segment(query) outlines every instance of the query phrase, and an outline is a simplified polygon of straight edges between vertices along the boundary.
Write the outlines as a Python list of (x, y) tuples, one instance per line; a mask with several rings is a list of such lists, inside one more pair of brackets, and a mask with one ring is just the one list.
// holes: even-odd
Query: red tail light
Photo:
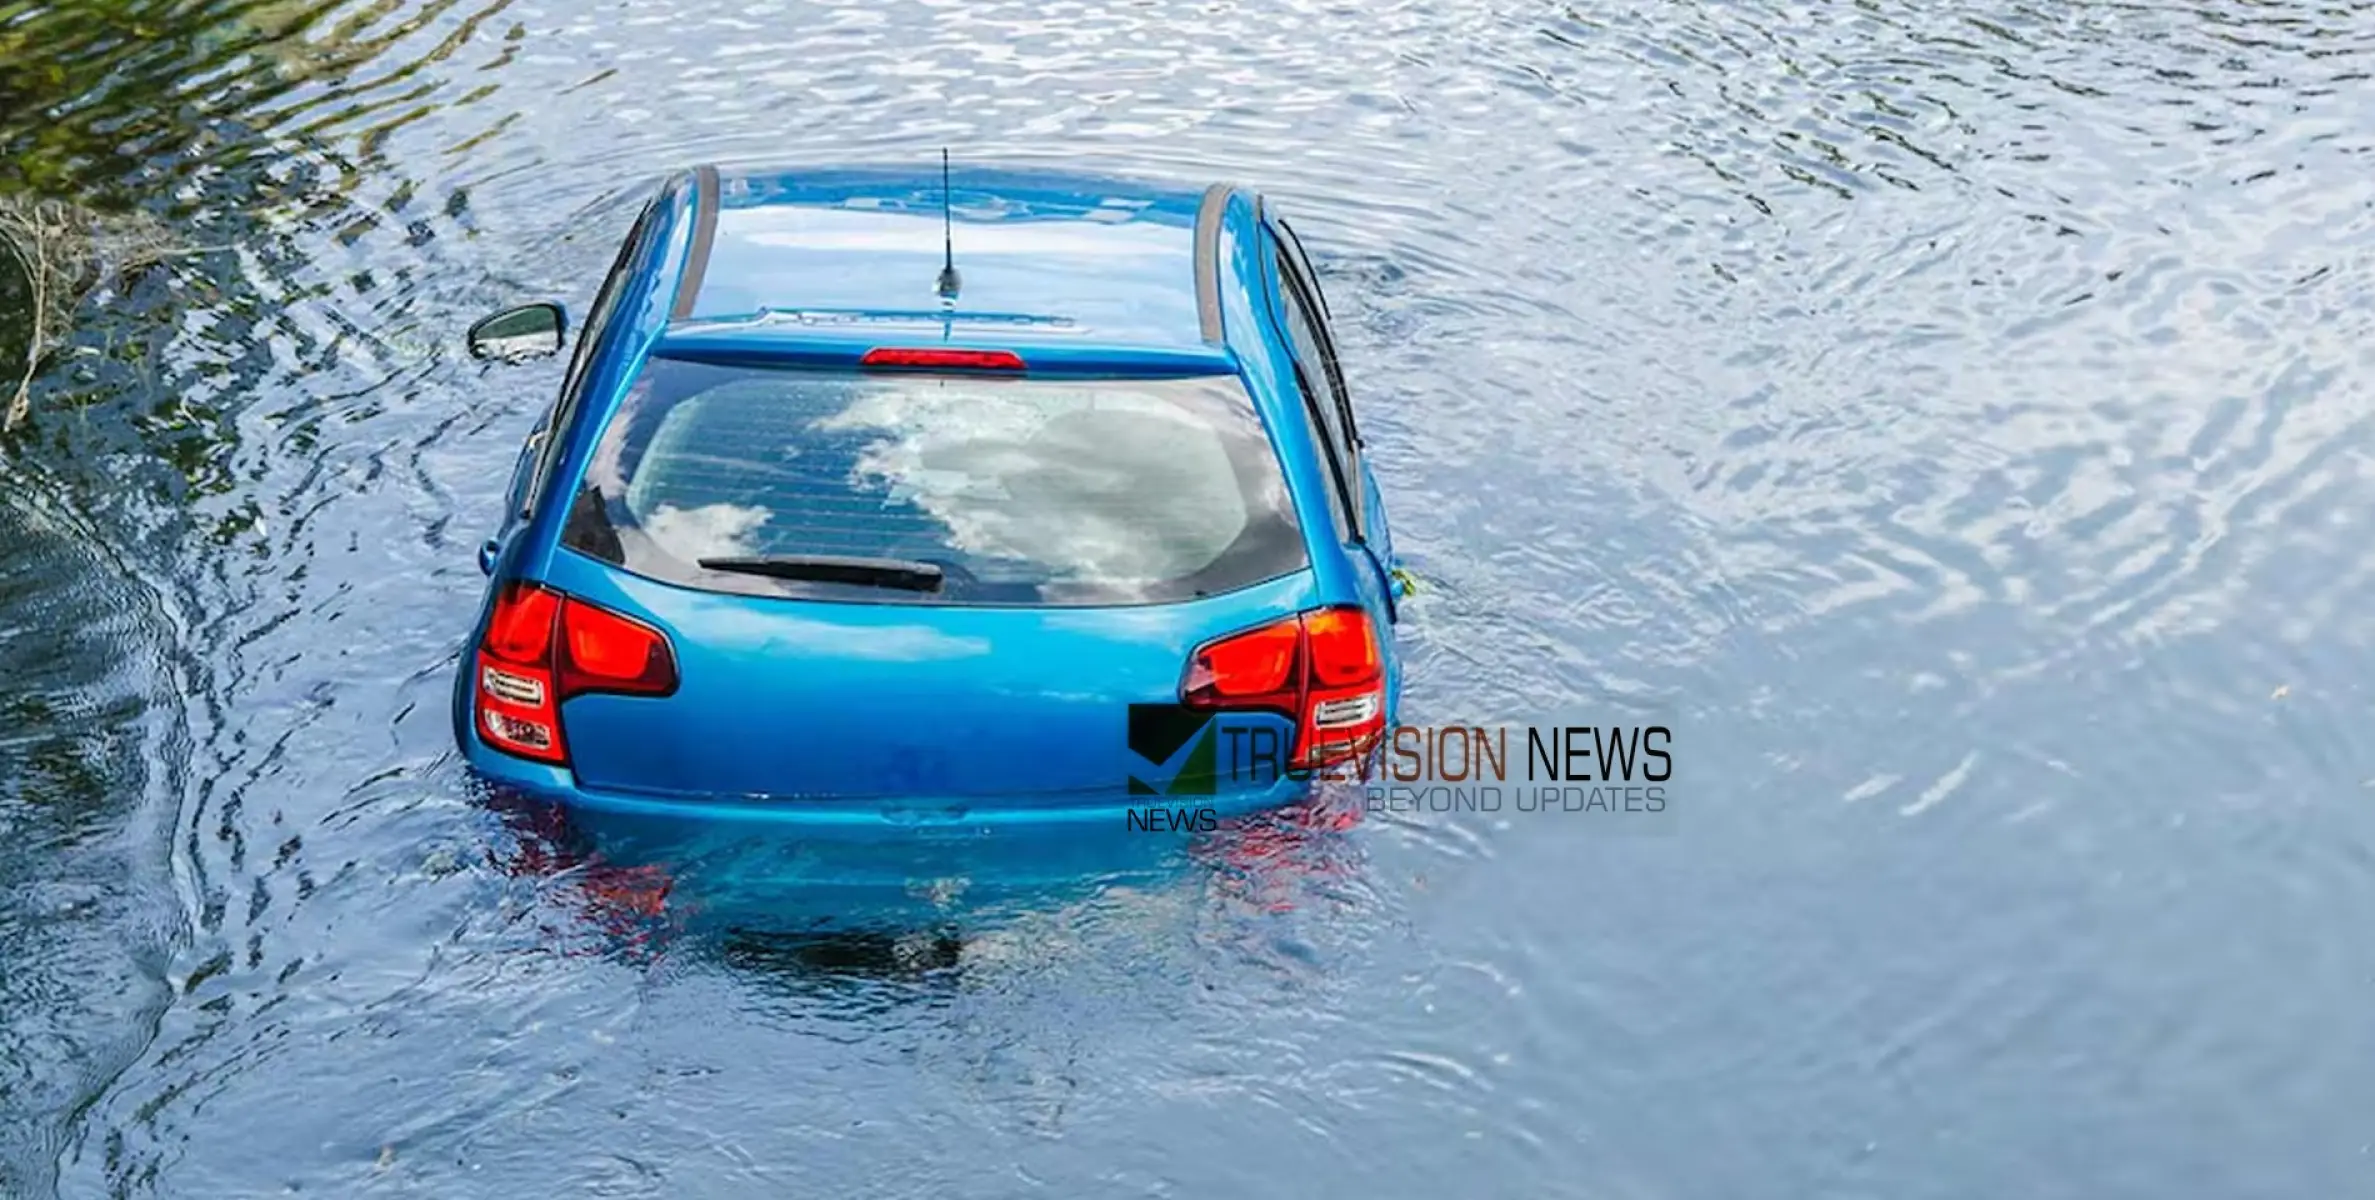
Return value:
[(491, 746), (520, 756), (548, 763), (565, 763), (551, 662), (554, 631), (563, 602), (558, 594), (532, 585), (514, 585), (498, 597), (485, 638), (476, 657), (476, 709), (480, 733)]
[(1259, 707), (1245, 702), (1294, 695), (1299, 681), (1295, 678), (1304, 635), (1298, 618), (1291, 618), (1207, 644), (1192, 658), (1187, 689), (1189, 696), (1240, 702), (1242, 706)]
[(480, 735), (494, 748), (537, 761), (565, 765), (567, 758), (558, 712), (562, 700), (592, 692), (661, 696), (674, 692), (678, 681), (672, 648), (664, 635), (645, 624), (535, 584), (514, 584), (498, 597), (485, 638), (476, 656), (476, 705)]
[(1373, 624), (1364, 609), (1346, 607), (1313, 610), (1207, 643), (1192, 653), (1182, 688), (1182, 702), (1193, 708), (1278, 711), (1297, 722), (1295, 767), (1318, 768), (1352, 760), (1375, 745), (1385, 728), (1382, 657)]
[(1024, 361), (1012, 351), (941, 348), (913, 348), (879, 347), (867, 351), (860, 360), (861, 367), (930, 370), (1002, 371), (1019, 372), (1026, 370)]
[(614, 692), (637, 695), (665, 695), (674, 691), (677, 679), (671, 644), (661, 632), (644, 624), (572, 598), (563, 605), (561, 615), (560, 691), (563, 699), (588, 692)]

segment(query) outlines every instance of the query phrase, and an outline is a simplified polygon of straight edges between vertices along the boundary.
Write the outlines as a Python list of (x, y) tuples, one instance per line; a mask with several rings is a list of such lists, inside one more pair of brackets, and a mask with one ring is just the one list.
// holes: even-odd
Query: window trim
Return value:
[(1281, 215), (1271, 214), (1268, 219), (1276, 226), (1282, 243), (1291, 253), (1298, 275), (1309, 282), (1323, 317), (1332, 320), (1332, 312), (1323, 290), (1318, 285), (1316, 273), (1300, 240), (1288, 221)]
[(1319, 319), (1316, 329), (1339, 416), (1357, 458), (1366, 445), (1351, 403), (1350, 390), (1343, 377), (1340, 349), (1332, 327), (1332, 317), (1324, 291), (1298, 237), (1283, 216), (1271, 214), (1265, 219), (1276, 228), (1280, 244), (1291, 254), (1296, 284), (1305, 289), (1316, 304)]
[[(1307, 424), (1325, 456), (1335, 487), (1330, 506), (1342, 513), (1350, 542), (1365, 545), (1367, 538), (1366, 508), (1360, 502), (1357, 447), (1339, 447), (1337, 435), (1330, 429), (1320, 406), (1324, 403), (1296, 346), (1289, 324), (1298, 305), (1305, 323), (1311, 327), (1323, 362), (1317, 365), (1322, 373), (1329, 372), (1328, 345), (1323, 324), (1314, 320), (1316, 313), (1291, 274), (1287, 254), (1268, 218), (1261, 222), (1272, 272), (1265, 272), (1266, 284), (1273, 275), (1278, 282), (1268, 287), (1275, 322), (1287, 348), (1290, 365), (1304, 400)], [(1348, 472), (1346, 454), (1354, 455)], [(1332, 393), (1336, 386), (1331, 378), (1328, 386)]]
[(1290, 369), (1305, 402), (1300, 406), (1307, 432), (1324, 457), (1331, 484), (1328, 489), (1328, 504), (1333, 524), (1342, 539), (1354, 543), (1362, 541), (1362, 531), (1349, 500), (1339, 456), (1312, 399), (1312, 388), (1303, 366), (1289, 354)]

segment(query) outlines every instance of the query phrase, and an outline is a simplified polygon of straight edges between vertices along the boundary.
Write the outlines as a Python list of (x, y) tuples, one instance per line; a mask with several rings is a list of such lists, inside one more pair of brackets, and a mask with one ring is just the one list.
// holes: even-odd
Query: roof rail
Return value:
[(1194, 281), (1201, 336), (1205, 342), (1217, 345), (1223, 342), (1220, 301), (1218, 290), (1219, 254), (1218, 235), (1228, 201), (1237, 189), (1231, 184), (1217, 183), (1205, 190), (1195, 223), (1193, 251)]
[(715, 235), (721, 191), (719, 174), (715, 166), (706, 164), (693, 169), (695, 213), (695, 226), (686, 264), (675, 296), (671, 316), (671, 320), (683, 320), (691, 315), (702, 284)]

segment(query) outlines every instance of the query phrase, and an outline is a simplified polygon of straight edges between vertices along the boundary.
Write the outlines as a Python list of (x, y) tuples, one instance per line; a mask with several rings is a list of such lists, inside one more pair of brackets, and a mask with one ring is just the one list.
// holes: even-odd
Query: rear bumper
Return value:
[(1023, 797), (825, 799), (670, 796), (589, 789), (579, 785), (571, 771), (523, 760), (491, 749), (464, 725), (461, 748), (470, 767), (486, 780), (587, 815), (657, 823), (739, 827), (872, 842), (891, 837), (930, 842), (974, 839), (1003, 832), (1151, 836), (1208, 832), (1208, 824), (1289, 806), (1309, 796), (1308, 783), (1285, 778), (1266, 788), (1203, 796), (1131, 796), (1122, 789)]
[[(1087, 796), (963, 804), (661, 797), (582, 788), (569, 771), (520, 760), (488, 748), (463, 727), (460, 748), (480, 783), (565, 816), (564, 829), (543, 828), (537, 838), (561, 853), (529, 855), (541, 870), (578, 863), (581, 850), (594, 850), (600, 863), (629, 870), (637, 887), (664, 895), (667, 910), (682, 919), (735, 929), (807, 931), (938, 928), (959, 917), (975, 922), (1103, 895), (1162, 889), (1218, 860), (1259, 872), (1290, 870), (1299, 856), (1278, 854), (1276, 837), (1263, 835), (1274, 811), (1292, 827), (1310, 785), (1287, 780), (1267, 790), (1208, 797)], [(1188, 829), (1148, 828), (1129, 819), (1150, 804), (1195, 815)], [(648, 915), (658, 902), (647, 894), (631, 911)], [(1197, 836), (1252, 827), (1250, 836)]]

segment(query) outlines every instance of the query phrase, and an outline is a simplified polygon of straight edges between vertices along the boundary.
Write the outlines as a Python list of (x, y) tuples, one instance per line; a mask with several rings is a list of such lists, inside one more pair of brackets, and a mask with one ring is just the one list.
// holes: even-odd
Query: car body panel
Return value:
[(1189, 653), (1201, 642), (1310, 605), (1314, 592), (1308, 572), (1186, 603), (1094, 608), (928, 606), (795, 600), (704, 591), (656, 582), (566, 550), (545, 581), (567, 593), (648, 622), (672, 637), (682, 682), (667, 700), (589, 694), (563, 704), (564, 730), (581, 783), (606, 790), (652, 794), (876, 798), (926, 795), (984, 802), (1006, 794), (1025, 806), (1119, 790), (1128, 779), (1127, 705), (1174, 702)]
[[(1351, 494), (1348, 515), (1357, 517), (1352, 536), (1341, 542), (1343, 549), (1367, 578), (1360, 580), (1358, 589), (1384, 625), (1398, 619), (1398, 588), (1394, 576), (1399, 565), (1393, 554), (1383, 503), (1368, 456), (1361, 452), (1357, 429), (1348, 429), (1347, 450), (1357, 455), (1346, 484)], [(1272, 221), (1262, 200), (1255, 199), (1256, 221), (1268, 236), (1271, 259), (1257, 272), (1267, 292), (1269, 325), (1274, 329), (1286, 319), (1287, 300), (1282, 275), (1290, 269), (1302, 276), (1319, 308), (1317, 330), (1325, 355), (1336, 357), (1339, 351), (1328, 323), (1325, 295), (1291, 229), (1281, 221)], [(1313, 381), (1322, 389), (1321, 402), (1333, 401), (1335, 382)], [(1332, 468), (1314, 453), (1313, 472), (1322, 476)], [(1337, 377), (1341, 364), (1330, 364), (1325, 373)]]
[[(600, 338), (587, 357), (581, 378), (563, 380), (563, 391), (516, 465), (503, 524), (484, 552), (495, 561), (493, 578), (541, 578), (556, 548), (566, 505), (537, 505), (538, 493), (567, 494), (567, 487), (552, 484), (576, 480), (623, 392), (671, 321), (675, 291), (696, 248), (698, 206), (706, 172), (686, 172), (672, 178), (651, 201), (642, 219), (655, 223), (646, 253), (625, 255), (616, 268), (621, 287), (615, 316), (599, 330), (590, 324), (602, 314), (589, 312), (589, 324), (580, 330), (579, 339)], [(569, 406), (573, 389), (582, 399), (571, 415), (558, 411)], [(557, 415), (563, 426), (552, 427)]]
[[(1332, 471), (1302, 408), (1256, 195), (1051, 173), (962, 169), (952, 172), (958, 301), (944, 307), (932, 288), (942, 254), (938, 170), (699, 168), (670, 177), (645, 213), (649, 236), (625, 261), (611, 319), (578, 334), (594, 343), (557, 427), (523, 447), (501, 527), (482, 552), (493, 577), (470, 640), (482, 638), (499, 584), (531, 579), (665, 628), (680, 660), (682, 688), (668, 699), (589, 695), (564, 702), (561, 722), (579, 769), (549, 767), (494, 751), (476, 733), (468, 671), (456, 682), (456, 742), (481, 774), (523, 790), (611, 812), (830, 825), (1109, 821), (1149, 800), (1124, 791), (1126, 710), (1131, 703), (1175, 702), (1188, 653), (1201, 641), (1316, 606), (1358, 604), (1383, 637), (1388, 722), (1400, 701), (1390, 540), (1366, 455), (1356, 484), (1369, 536), (1340, 531), (1326, 498)], [(648, 580), (560, 547), (568, 503), (622, 395), (651, 355), (844, 369), (877, 344), (1012, 348), (1039, 374), (1238, 374), (1266, 427), (1311, 551), (1305, 571), (1190, 603), (1113, 608), (1002, 609), (828, 602), (712, 593)], [(1214, 799), (1224, 812), (1273, 807), (1301, 792), (1288, 780)]]
[[(1390, 641), (1397, 614), (1389, 580), (1378, 577), (1372, 552), (1364, 543), (1335, 538), (1336, 522), (1329, 507), (1330, 469), (1311, 423), (1300, 416), (1304, 401), (1293, 379), (1293, 352), (1277, 324), (1274, 286), (1266, 278), (1276, 265), (1268, 261), (1259, 237), (1259, 199), (1241, 193), (1231, 197), (1216, 249), (1227, 277), (1252, 284), (1222, 288), (1222, 323), (1228, 346), (1239, 361), (1285, 467), (1301, 523), (1314, 547), (1313, 567), (1325, 604), (1358, 603), (1368, 610), (1376, 627)], [(1386, 656), (1388, 713), (1397, 712), (1401, 681), (1399, 660), (1389, 647)], [(1377, 537), (1386, 536), (1382, 501), (1368, 505)]]

